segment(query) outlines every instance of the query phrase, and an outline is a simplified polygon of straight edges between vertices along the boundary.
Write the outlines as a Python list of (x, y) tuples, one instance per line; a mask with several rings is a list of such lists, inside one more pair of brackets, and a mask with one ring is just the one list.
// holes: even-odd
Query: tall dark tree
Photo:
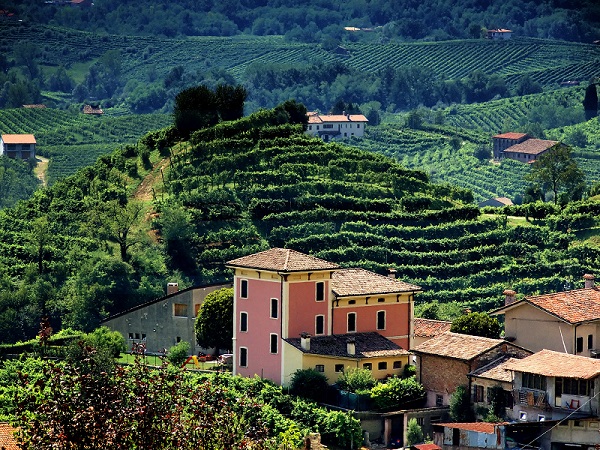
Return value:
[(219, 117), (217, 107), (217, 100), (213, 91), (205, 85), (200, 85), (183, 90), (176, 96), (173, 113), (175, 126), (183, 137), (187, 137), (193, 132), (200, 129), (212, 126), (218, 123)]
[(227, 121), (236, 120), (244, 116), (244, 104), (247, 97), (247, 91), (242, 85), (234, 86), (224, 84), (220, 84), (216, 87), (215, 94), (218, 111), (221, 121)]
[(590, 83), (586, 89), (584, 98), (583, 103), (583, 108), (584, 106), (586, 120), (590, 120), (598, 115), (598, 98), (596, 85), (594, 83)]

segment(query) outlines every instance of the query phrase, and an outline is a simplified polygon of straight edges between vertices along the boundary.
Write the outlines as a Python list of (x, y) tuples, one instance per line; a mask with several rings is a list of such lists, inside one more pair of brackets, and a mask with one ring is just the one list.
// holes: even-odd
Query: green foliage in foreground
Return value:
[(29, 198), (38, 187), (40, 183), (32, 170), (31, 165), (26, 162), (9, 158), (5, 156), (0, 156), (0, 209), (12, 206), (17, 202), (24, 199)]
[(132, 365), (116, 366), (109, 370), (99, 367), (93, 357), (94, 349), (88, 348), (87, 353), (69, 362), (49, 362), (31, 358), (19, 361), (4, 361), (0, 367), (0, 405), (2, 417), (21, 427), (26, 449), (41, 448), (67, 442), (75, 448), (87, 448), (100, 442), (125, 448), (180, 449), (211, 449), (230, 448), (275, 449), (285, 444), (295, 448), (300, 447), (303, 437), (309, 432), (321, 432), (324, 444), (358, 448), (362, 440), (360, 422), (347, 413), (326, 410), (313, 403), (284, 394), (281, 388), (259, 378), (245, 378), (222, 374), (201, 374), (182, 371), (170, 365), (154, 368), (147, 367), (138, 360)]
[(385, 409), (396, 408), (411, 401), (419, 399), (425, 395), (425, 391), (423, 385), (418, 382), (415, 377), (404, 378), (392, 377), (385, 382), (377, 385), (371, 389), (371, 398), (375, 406), (379, 409)]

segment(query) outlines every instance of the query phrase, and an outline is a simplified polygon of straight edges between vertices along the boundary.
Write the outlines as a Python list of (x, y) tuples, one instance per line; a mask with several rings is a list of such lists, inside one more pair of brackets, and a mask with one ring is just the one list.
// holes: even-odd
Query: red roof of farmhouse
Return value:
[(450, 330), (452, 323), (448, 321), (444, 321), (428, 319), (420, 318), (415, 318), (413, 322), (414, 331), (414, 335), (418, 337), (433, 337)]
[(515, 359), (505, 366), (510, 370), (552, 377), (561, 377), (585, 379), (591, 379), (600, 375), (600, 360), (592, 358), (569, 354), (545, 349), (532, 355), (522, 359)]
[(36, 142), (35, 138), (33, 134), (3, 134), (1, 137), (3, 142), (6, 144), (35, 144)]
[(308, 124), (318, 124), (330, 122), (368, 122), (368, 119), (364, 115), (360, 114), (351, 114), (329, 115), (322, 115), (315, 112), (307, 112), (308, 120)]
[(543, 310), (556, 317), (566, 322), (573, 324), (596, 320), (600, 319), (600, 290), (596, 287), (540, 295), (527, 297), (523, 299), (496, 310), (497, 313), (504, 313), (504, 311), (527, 304)]
[(445, 423), (433, 424), (436, 425), (441, 426), (449, 428), (454, 428), (469, 431), (471, 431), (488, 434), (495, 434), (495, 428), (500, 425), (504, 425), (509, 422), (498, 423), (478, 422), (471, 422), (469, 423)]
[(523, 142), (513, 145), (504, 150), (504, 153), (515, 153), (538, 154), (543, 152), (547, 150), (558, 143), (558, 141), (547, 140), (537, 139), (528, 139)]
[(331, 288), (337, 297), (362, 295), (360, 296), (404, 292), (421, 292), (421, 287), (363, 269), (359, 268), (352, 268), (348, 269), (340, 269), (335, 271), (332, 276)]
[(331, 270), (339, 268), (338, 264), (330, 262), (291, 249), (274, 248), (239, 258), (226, 262), (226, 266), (283, 272), (293, 272), (317, 270)]
[(500, 134), (493, 136), (494, 138), (509, 139), (516, 139), (514, 140), (520, 139), (528, 135), (526, 133), (508, 132), (506, 133)]

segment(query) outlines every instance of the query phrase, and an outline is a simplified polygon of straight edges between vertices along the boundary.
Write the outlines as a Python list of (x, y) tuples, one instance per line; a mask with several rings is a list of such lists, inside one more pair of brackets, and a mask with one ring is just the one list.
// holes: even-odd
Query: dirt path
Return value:
[(34, 172), (40, 181), (45, 188), (47, 185), (47, 178), (46, 176), (48, 167), (49, 159), (38, 155), (36, 155), (36, 167), (34, 168)]
[(154, 185), (158, 182), (157, 178), (161, 177), (161, 173), (169, 164), (169, 158), (166, 158), (159, 161), (154, 165), (152, 169), (144, 178), (133, 193), (133, 199), (140, 201), (149, 201), (154, 199), (153, 193), (153, 189)]

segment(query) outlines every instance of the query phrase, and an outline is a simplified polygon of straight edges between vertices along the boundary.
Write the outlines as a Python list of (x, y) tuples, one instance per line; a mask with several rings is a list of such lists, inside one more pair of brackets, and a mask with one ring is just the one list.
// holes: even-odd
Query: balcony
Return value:
[(533, 389), (522, 388), (516, 389), (513, 392), (515, 404), (520, 405), (527, 405), (527, 406), (545, 410), (546, 409), (550, 408), (547, 399), (547, 395), (545, 391)]

